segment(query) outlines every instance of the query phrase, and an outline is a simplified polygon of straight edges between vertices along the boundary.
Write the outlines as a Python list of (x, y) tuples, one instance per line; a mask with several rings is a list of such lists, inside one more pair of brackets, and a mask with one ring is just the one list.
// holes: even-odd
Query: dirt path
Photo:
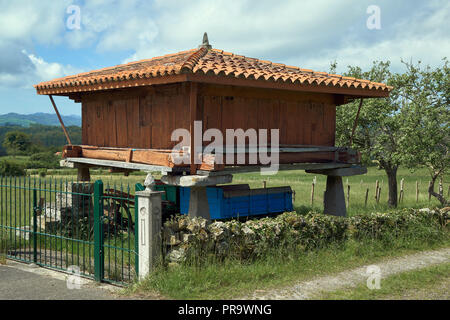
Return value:
[[(354, 287), (361, 283), (365, 283), (370, 275), (367, 272), (368, 265), (351, 270), (342, 272), (332, 276), (319, 277), (310, 281), (300, 282), (292, 286), (270, 290), (257, 290), (251, 295), (242, 298), (244, 299), (257, 300), (303, 300), (310, 299), (315, 295), (323, 291), (332, 291), (347, 287)], [(409, 255), (389, 260), (379, 262), (373, 265), (380, 267), (382, 279), (391, 275), (411, 270), (419, 269), (430, 266), (450, 261), (450, 248), (445, 248), (434, 251), (425, 251), (417, 254)]]

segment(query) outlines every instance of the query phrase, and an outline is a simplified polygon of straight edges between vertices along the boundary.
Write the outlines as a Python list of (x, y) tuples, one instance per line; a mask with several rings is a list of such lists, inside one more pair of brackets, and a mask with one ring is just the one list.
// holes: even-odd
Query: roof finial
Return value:
[(206, 32), (205, 32), (203, 36), (202, 46), (201, 44), (199, 47), (200, 48), (205, 48), (209, 50), (210, 49), (212, 49), (212, 47), (209, 43), (208, 36)]

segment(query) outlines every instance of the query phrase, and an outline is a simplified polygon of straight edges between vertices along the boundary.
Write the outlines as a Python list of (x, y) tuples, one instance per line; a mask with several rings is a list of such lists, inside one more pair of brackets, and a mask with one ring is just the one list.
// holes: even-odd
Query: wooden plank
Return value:
[(126, 100), (127, 122), (127, 143), (126, 147), (136, 148), (140, 147), (139, 126), (139, 99), (135, 97), (131, 97)]
[(210, 84), (204, 83), (199, 90), (199, 94), (202, 96), (230, 96), (254, 99), (277, 100), (307, 102), (311, 101), (328, 103), (330, 104), (334, 104), (336, 100), (336, 95), (332, 94), (316, 93), (312, 93), (304, 92), (262, 88), (242, 87), (230, 85)]
[(138, 170), (150, 172), (155, 171), (179, 173), (185, 171), (189, 171), (189, 168), (183, 167), (176, 167), (172, 168), (161, 166), (150, 165), (134, 163), (130, 163), (118, 161), (106, 160), (97, 159), (79, 158), (68, 158), (61, 161), (60, 165), (64, 167), (69, 167), (71, 168), (78, 167), (78, 165), (88, 165), (92, 167), (103, 167), (122, 168), (132, 170)]
[(140, 143), (139, 147), (144, 148), (151, 148), (152, 136), (152, 105), (153, 97), (152, 93), (147, 95), (139, 98), (139, 127), (140, 131), (139, 135), (141, 139), (141, 143)]
[[(326, 169), (343, 168), (350, 167), (352, 164), (334, 163), (300, 163), (296, 164), (280, 164), (279, 171), (295, 170), (320, 169)], [(231, 167), (226, 167), (220, 171), (210, 171), (198, 170), (197, 173), (199, 175), (212, 176), (228, 174), (246, 173), (255, 172), (259, 172), (263, 168), (268, 166), (253, 166)]]
[(80, 146), (67, 145), (63, 147), (62, 158), (77, 157), (81, 157), (82, 155), (82, 147)]
[[(175, 166), (171, 159), (171, 155), (167, 153), (156, 152), (148, 150), (134, 150), (132, 154), (132, 158), (133, 162), (171, 167)], [(116, 150), (94, 149), (82, 148), (82, 157), (87, 158), (105, 160), (121, 161), (126, 162), (132, 162), (126, 160), (130, 160), (130, 150)]]
[[(79, 157), (93, 159), (117, 161), (130, 162), (162, 166), (167, 167), (182, 167), (186, 165), (182, 164), (175, 164), (172, 155), (171, 150), (160, 150), (138, 149), (114, 148), (103, 148), (92, 146), (72, 146), (72, 148), (66, 147), (67, 150), (64, 154), (68, 157)], [(203, 156), (203, 161), (198, 167), (203, 170), (220, 170), (225, 166), (215, 163), (215, 155), (209, 154)]]
[(89, 144), (88, 137), (88, 130), (87, 126), (88, 114), (88, 108), (87, 104), (83, 102), (82, 105), (82, 143), (85, 144)]
[(128, 147), (128, 115), (126, 107), (127, 100), (117, 100), (112, 102), (115, 110), (115, 117), (117, 132), (117, 142), (116, 147)]
[(163, 97), (160, 93), (156, 93), (153, 97), (153, 101), (151, 111), (152, 126), (151, 129), (152, 130), (151, 137), (152, 141), (151, 144), (151, 148), (163, 148), (162, 139), (162, 122), (163, 120), (161, 115), (163, 106)]

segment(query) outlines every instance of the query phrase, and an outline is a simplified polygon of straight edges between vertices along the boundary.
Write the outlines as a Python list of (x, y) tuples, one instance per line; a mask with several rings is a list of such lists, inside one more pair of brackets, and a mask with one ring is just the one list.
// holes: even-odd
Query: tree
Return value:
[[(393, 207), (397, 207), (397, 170), (400, 165), (405, 165), (412, 169), (422, 165), (430, 170), (431, 182), (429, 189), (429, 193), (437, 198), (444, 206), (447, 202), (441, 193), (434, 192), (434, 187), (436, 180), (444, 175), (449, 165), (449, 148), (450, 132), (449, 125), (450, 113), (449, 108), (450, 86), (448, 60), (444, 59), (444, 65), (435, 69), (428, 67), (422, 68), (420, 62), (416, 65), (404, 62), (407, 70), (403, 73), (399, 74), (389, 72), (389, 62), (375, 62), (369, 71), (363, 73), (360, 67), (348, 67), (348, 72), (344, 75), (385, 83), (394, 87), (389, 98), (377, 99), (366, 99), (361, 110), (358, 125), (352, 145), (363, 153), (363, 162), (375, 161), (386, 172), (388, 179), (389, 195), (388, 204)], [(353, 122), (355, 118), (359, 102), (355, 102), (337, 108), (337, 144), (343, 146), (349, 145)], [(333, 62), (332, 69), (337, 66)]]
[(397, 82), (400, 86), (398, 92), (404, 106), (402, 112), (403, 116), (402, 123), (403, 138), (401, 142), (404, 146), (403, 162), (410, 168), (420, 166), (428, 168), (431, 180), (428, 192), (439, 200), (442, 205), (448, 205), (449, 201), (445, 199), (443, 193), (434, 191), (435, 182), (447, 172), (450, 162), (449, 152), (450, 146), (450, 127), (449, 123), (450, 117), (450, 82), (448, 60), (443, 58), (443, 66), (433, 69), (428, 66), (422, 67), (420, 61), (416, 64), (404, 62), (407, 70), (404, 74), (398, 76)]
[[(372, 161), (376, 162), (380, 169), (385, 170), (388, 180), (389, 195), (388, 202), (389, 206), (393, 207), (397, 207), (397, 172), (402, 160), (403, 149), (400, 143), (402, 136), (400, 121), (401, 115), (401, 107), (398, 98), (396, 79), (396, 75), (390, 72), (390, 61), (385, 62), (374, 62), (370, 70), (365, 72), (359, 67), (355, 67), (349, 66), (345, 75), (348, 76), (394, 86), (394, 89), (388, 98), (365, 99), (363, 103), (359, 117), (358, 125), (355, 132), (351, 147), (361, 151), (363, 158), (363, 162), (368, 163)], [(341, 146), (349, 146), (353, 125), (359, 105), (359, 99), (353, 102), (337, 108), (336, 143)]]
[(58, 169), (59, 167), (59, 160), (55, 153), (51, 151), (47, 151), (45, 152), (41, 152), (35, 153), (30, 157), (28, 163), (27, 161), (26, 167), (29, 169), (39, 169), (43, 168), (48, 169)]
[(8, 153), (9, 154), (15, 156), (19, 154), (22, 154), (28, 151), (31, 146), (31, 140), (30, 136), (22, 132), (18, 131), (11, 131), (13, 132), (8, 132), (5, 136), (3, 143), (3, 145), (6, 149)]
[(4, 160), (0, 160), (0, 176), (4, 177), (19, 176), (23, 176), (25, 175), (25, 171), (23, 167), (19, 164), (12, 162)]

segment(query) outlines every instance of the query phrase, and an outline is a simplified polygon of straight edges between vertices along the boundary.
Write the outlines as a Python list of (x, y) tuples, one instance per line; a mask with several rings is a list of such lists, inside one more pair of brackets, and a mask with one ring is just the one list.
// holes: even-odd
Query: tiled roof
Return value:
[(392, 88), (384, 84), (348, 77), (289, 66), (234, 54), (220, 50), (201, 48), (153, 58), (65, 77), (34, 85), (39, 94), (49, 94), (60, 93), (83, 92), (95, 90), (113, 89), (147, 84), (141, 80), (185, 74), (208, 75), (220, 77), (247, 79), (278, 83), (298, 84), (304, 86), (321, 86), (352, 89), (362, 89), (388, 93)]

